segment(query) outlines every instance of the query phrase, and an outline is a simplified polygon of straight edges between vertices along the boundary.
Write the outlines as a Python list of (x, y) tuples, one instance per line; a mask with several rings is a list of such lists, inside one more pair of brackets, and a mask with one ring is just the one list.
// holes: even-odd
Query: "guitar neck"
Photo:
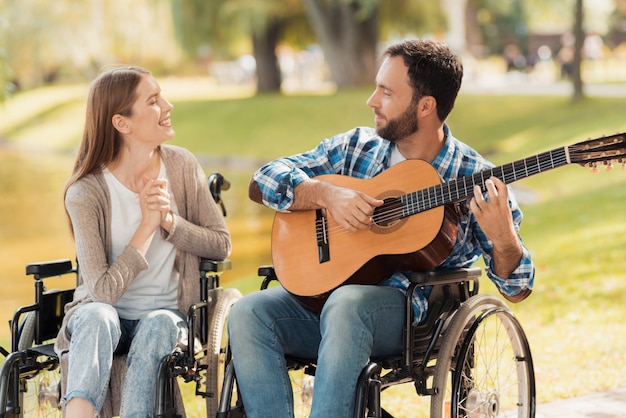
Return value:
[(439, 206), (464, 200), (473, 194), (474, 186), (479, 185), (481, 190), (485, 191), (485, 181), (491, 177), (497, 177), (506, 184), (559, 167), (569, 164), (570, 160), (568, 147), (562, 147), (513, 162), (481, 171), (472, 175), (453, 180), (410, 193), (400, 197), (403, 207), (403, 217), (409, 216), (432, 209)]

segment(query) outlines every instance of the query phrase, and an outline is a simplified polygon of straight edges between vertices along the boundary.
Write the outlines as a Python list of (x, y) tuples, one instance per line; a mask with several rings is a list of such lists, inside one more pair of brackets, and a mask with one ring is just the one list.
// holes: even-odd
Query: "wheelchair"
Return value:
[[(481, 269), (477, 267), (412, 273), (407, 297), (403, 352), (396, 357), (371, 359), (363, 369), (358, 380), (355, 401), (355, 418), (393, 418), (392, 413), (386, 410), (381, 401), (381, 393), (393, 386), (412, 383), (417, 396), (430, 397), (430, 414), (431, 418), (449, 418), (508, 417), (531, 418), (535, 416), (535, 378), (530, 346), (521, 325), (507, 305), (498, 297), (478, 293)], [(298, 359), (286, 357), (287, 363), (294, 390), (294, 403), (300, 418), (309, 416), (316, 359)], [(226, 367), (217, 418), (245, 417), (245, 406), (237, 392), (236, 377), (233, 364), (230, 360)], [(431, 286), (427, 316), (418, 325), (413, 325), (413, 312), (410, 301), (414, 290)], [(259, 267), (259, 275), (264, 278), (260, 289), (268, 288), (269, 283), (277, 279), (272, 266)], [(409, 408), (409, 412), (399, 416), (415, 417), (418, 410)], [(294, 375), (302, 381), (293, 383)]]
[[(74, 289), (55, 289), (47, 290), (45, 285), (55, 277), (67, 275), (76, 275), (78, 267), (68, 259), (27, 264), (25, 273), (34, 277), (35, 303), (18, 308), (10, 321), (11, 337), (11, 351), (0, 348), (5, 359), (0, 370), (0, 418), (43, 417), (61, 417), (61, 361), (54, 350), (54, 342), (63, 320), (65, 304), (72, 301)], [(231, 268), (230, 260), (220, 261), (201, 259), (199, 266), (200, 294), (197, 303), (191, 306), (187, 314), (187, 326), (190, 331), (188, 341), (163, 358), (159, 366), (158, 373), (154, 417), (184, 417), (184, 407), (176, 400), (181, 400), (178, 382), (195, 383), (195, 395), (205, 398), (207, 418), (216, 416), (228, 351), (227, 320), (230, 306), (243, 296), (237, 289), (223, 288), (219, 284), (221, 274)], [(225, 217), (226, 213), (220, 191), (228, 189), (229, 183), (217, 172), (208, 177), (208, 185), (215, 201), (221, 206)], [(116, 356), (114, 363), (125, 359)], [(111, 408), (110, 414), (116, 414), (115, 408)]]

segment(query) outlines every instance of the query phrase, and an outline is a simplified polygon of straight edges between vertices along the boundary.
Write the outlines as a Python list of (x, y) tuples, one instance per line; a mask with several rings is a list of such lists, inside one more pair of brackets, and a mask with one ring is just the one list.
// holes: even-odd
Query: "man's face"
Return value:
[(375, 127), (378, 135), (395, 143), (418, 131), (417, 110), (417, 103), (413, 103), (413, 90), (409, 83), (407, 69), (401, 57), (388, 57), (383, 62), (378, 72), (376, 80), (376, 88), (368, 100), (367, 105), (373, 109), (375, 114)]
[(397, 142), (417, 132), (419, 128), (417, 117), (417, 105), (411, 102), (406, 110), (400, 115), (392, 119), (387, 119), (386, 124), (381, 126), (376, 127), (377, 134), (381, 137), (393, 142)]

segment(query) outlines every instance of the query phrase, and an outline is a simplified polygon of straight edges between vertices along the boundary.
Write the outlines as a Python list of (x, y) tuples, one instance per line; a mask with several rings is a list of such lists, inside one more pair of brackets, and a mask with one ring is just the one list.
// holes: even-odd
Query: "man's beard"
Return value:
[(419, 128), (416, 114), (417, 106), (416, 104), (411, 103), (405, 112), (396, 118), (389, 120), (386, 126), (377, 129), (377, 134), (381, 137), (393, 142), (397, 142), (417, 132)]

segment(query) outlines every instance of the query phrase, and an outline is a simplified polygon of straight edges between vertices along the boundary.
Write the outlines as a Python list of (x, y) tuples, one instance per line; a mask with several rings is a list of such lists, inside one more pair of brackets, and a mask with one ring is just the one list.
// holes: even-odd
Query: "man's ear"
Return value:
[(119, 131), (121, 133), (129, 133), (130, 131), (130, 127), (126, 118), (123, 116), (119, 114), (115, 114), (112, 118), (112, 123), (115, 129)]
[(417, 110), (418, 108), (418, 116), (422, 117), (426, 117), (434, 113), (436, 114), (437, 109), (437, 105), (436, 100), (433, 96), (424, 96), (419, 100)]

